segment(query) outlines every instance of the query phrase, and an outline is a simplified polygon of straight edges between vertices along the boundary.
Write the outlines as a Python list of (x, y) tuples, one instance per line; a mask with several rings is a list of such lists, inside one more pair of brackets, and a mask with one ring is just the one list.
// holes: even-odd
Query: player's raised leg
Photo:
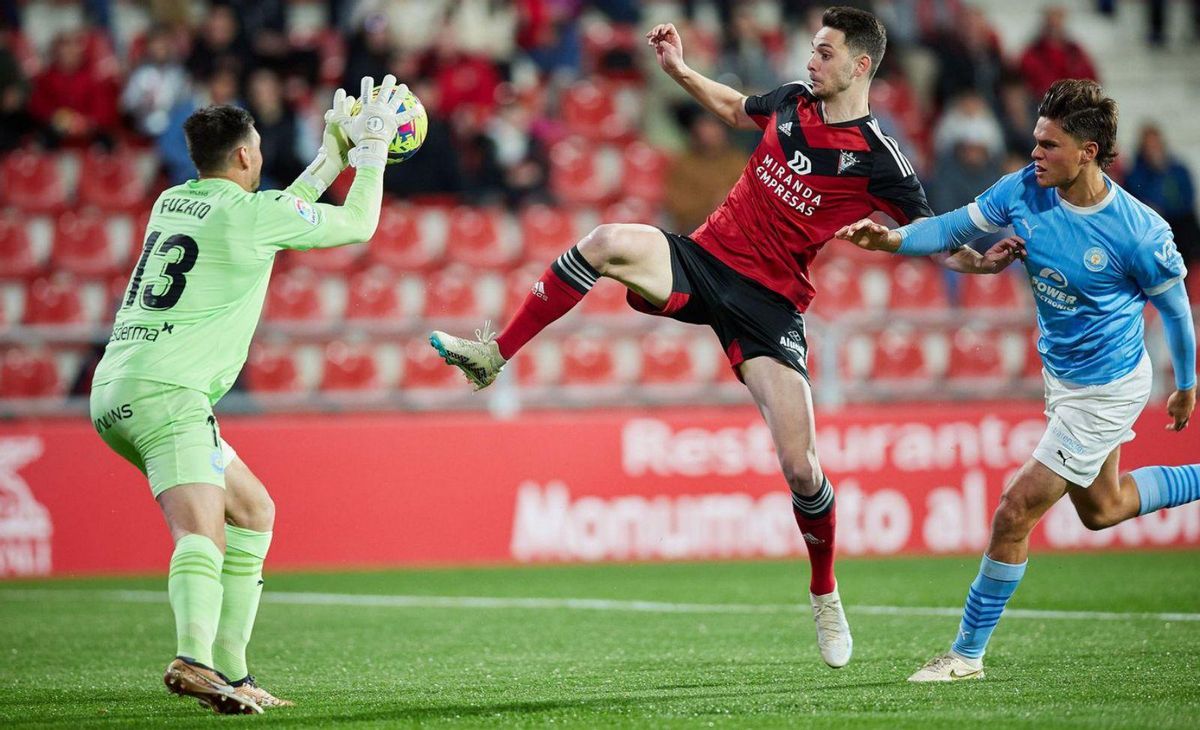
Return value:
[(458, 367), (478, 390), (491, 384), (506, 362), (537, 334), (574, 308), (602, 276), (617, 280), (656, 306), (664, 305), (671, 292), (672, 280), (669, 244), (661, 231), (650, 226), (637, 224), (606, 224), (600, 226), (553, 262), (532, 286), (516, 313), (500, 334), (493, 339), (488, 332), (477, 332), (477, 340), (464, 339), (437, 330), (430, 335), (430, 343), (449, 364)]
[(807, 545), (811, 565), (810, 600), (813, 608), (819, 649), (824, 662), (835, 668), (846, 666), (852, 655), (852, 638), (840, 599), (834, 569), (836, 515), (833, 488), (820, 467), (815, 448), (815, 431), (811, 392), (808, 382), (798, 371), (770, 357), (756, 357), (741, 363), (740, 372), (771, 432), (783, 473), (792, 493), (794, 517)]
[(263, 588), (262, 569), (271, 541), (275, 511), (274, 504), (265, 487), (228, 444), (222, 440), (222, 447), (226, 462), (226, 524), (224, 528), (227, 546), (221, 580), (224, 591), (219, 625), (213, 649), (215, 668), (230, 680), (230, 684), (238, 695), (253, 701), (262, 708), (290, 706), (295, 703), (274, 696), (259, 686), (248, 670), (246, 651), (252, 632)]
[(908, 678), (910, 682), (951, 681), (984, 678), (982, 661), (987, 645), (1008, 601), (1015, 592), (1026, 570), (1029, 536), (1039, 520), (1067, 491), (1069, 482), (1036, 459), (1030, 459), (1018, 472), (1006, 488), (994, 515), (989, 545), (977, 575), (969, 589), (958, 633), (949, 651), (932, 659)]

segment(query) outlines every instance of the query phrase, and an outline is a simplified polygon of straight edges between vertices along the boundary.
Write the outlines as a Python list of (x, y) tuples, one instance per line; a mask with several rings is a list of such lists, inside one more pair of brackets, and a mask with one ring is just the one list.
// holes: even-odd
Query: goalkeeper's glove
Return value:
[(397, 86), (395, 77), (388, 73), (384, 78), (377, 94), (374, 90), (374, 79), (368, 76), (362, 78), (360, 101), (363, 107), (358, 114), (351, 117), (345, 127), (354, 146), (348, 153), (349, 164), (357, 168), (365, 166), (383, 168), (387, 162), (388, 149), (400, 126), (415, 117), (416, 111), (408, 108), (403, 112), (398, 111), (409, 91), (404, 83)]
[(344, 90), (339, 88), (335, 93), (332, 107), (324, 114), (325, 124), (321, 145), (315, 158), (300, 176), (300, 180), (315, 189), (318, 197), (325, 191), (348, 165), (348, 151), (352, 145), (344, 125), (351, 119), (350, 112), (355, 101), (354, 97), (348, 96)]

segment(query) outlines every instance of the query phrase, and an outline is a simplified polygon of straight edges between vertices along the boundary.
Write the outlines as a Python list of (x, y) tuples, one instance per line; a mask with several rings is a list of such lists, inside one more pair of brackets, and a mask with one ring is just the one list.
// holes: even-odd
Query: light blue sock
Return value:
[(1013, 595), (1026, 569), (1027, 561), (1020, 564), (1009, 564), (993, 560), (985, 555), (982, 560), (980, 571), (969, 590), (958, 636), (952, 646), (952, 651), (964, 657), (978, 659), (983, 656), (988, 642), (1009, 598)]
[(1136, 483), (1140, 498), (1139, 516), (1162, 509), (1178, 506), (1200, 499), (1200, 464), (1175, 467), (1153, 466), (1136, 469), (1131, 474)]

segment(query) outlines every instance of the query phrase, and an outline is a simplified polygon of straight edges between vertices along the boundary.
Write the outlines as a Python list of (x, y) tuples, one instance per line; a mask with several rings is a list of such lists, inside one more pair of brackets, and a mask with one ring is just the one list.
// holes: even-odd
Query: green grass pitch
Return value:
[(845, 670), (830, 670), (819, 661), (806, 602), (807, 566), (793, 561), (534, 567), (269, 575), (249, 662), (263, 686), (299, 704), (255, 718), (220, 718), (164, 691), (160, 677), (174, 646), (164, 578), (16, 581), (0, 584), (0, 726), (196, 727), (229, 722), (287, 726), (618, 727), (675, 728), (712, 727), (908, 728), (959, 727), (1196, 728), (1200, 722), (1200, 552), (1037, 555), (1009, 608), (1023, 610), (1002, 619), (987, 658), (987, 680), (938, 686), (908, 686), (904, 678), (952, 639), (963, 597), (978, 565), (977, 557), (840, 561), (839, 577), (855, 638), (854, 660)]

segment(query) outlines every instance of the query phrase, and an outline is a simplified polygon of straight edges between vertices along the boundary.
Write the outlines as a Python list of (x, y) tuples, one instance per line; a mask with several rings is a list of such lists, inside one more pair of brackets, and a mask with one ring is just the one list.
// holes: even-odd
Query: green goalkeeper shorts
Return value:
[(181, 484), (202, 483), (225, 487), (225, 469), (235, 454), (221, 440), (218, 426), (206, 394), (194, 389), (140, 379), (121, 379), (94, 386), (90, 400), (92, 424), (108, 446), (147, 476), (153, 493), (156, 498), (165, 490)]

